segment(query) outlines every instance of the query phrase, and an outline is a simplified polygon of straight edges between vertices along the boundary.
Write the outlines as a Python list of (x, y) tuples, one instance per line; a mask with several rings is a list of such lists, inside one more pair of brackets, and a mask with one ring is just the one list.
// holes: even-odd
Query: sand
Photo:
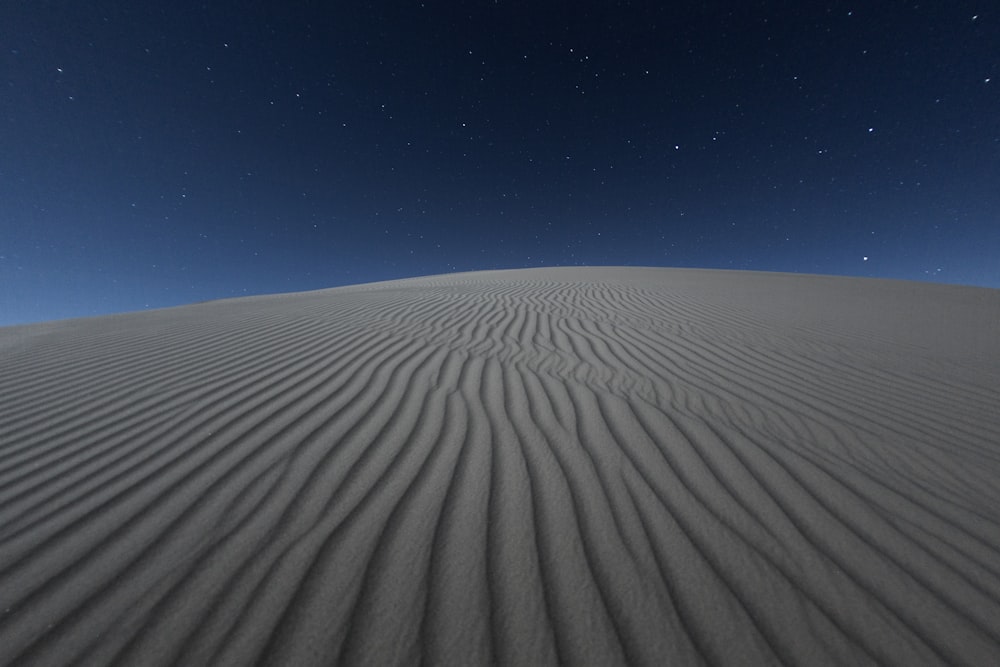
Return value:
[(620, 268), (563, 268), (457, 274), (0, 329), (0, 665), (395, 665), (932, 664), (991, 665), (1000, 657), (1000, 290), (847, 278), (739, 272)]

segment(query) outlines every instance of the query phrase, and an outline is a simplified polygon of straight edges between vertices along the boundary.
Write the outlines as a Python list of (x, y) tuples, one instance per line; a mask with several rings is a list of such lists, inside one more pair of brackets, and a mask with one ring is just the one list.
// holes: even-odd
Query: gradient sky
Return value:
[(454, 271), (556, 265), (639, 265), (730, 268), (889, 277), (1000, 287), (1000, 9), (995, 2), (611, 2), (417, 1), (353, 2), (4, 0), (0, 10), (0, 325), (165, 306), (247, 294), (294, 291)]

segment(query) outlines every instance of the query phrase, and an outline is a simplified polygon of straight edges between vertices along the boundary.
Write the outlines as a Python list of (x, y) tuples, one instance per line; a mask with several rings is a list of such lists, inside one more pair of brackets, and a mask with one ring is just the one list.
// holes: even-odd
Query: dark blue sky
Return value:
[(418, 2), (140, 2), (6, 0), (0, 14), (0, 324), (99, 314), (266, 292), (283, 292), (453, 271), (572, 264), (687, 266), (880, 276), (1000, 287), (1000, 11), (995, 2)]

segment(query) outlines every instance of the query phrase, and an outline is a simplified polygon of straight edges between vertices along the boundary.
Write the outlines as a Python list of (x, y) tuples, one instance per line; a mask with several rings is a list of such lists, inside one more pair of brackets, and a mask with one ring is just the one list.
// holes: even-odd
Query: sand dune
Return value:
[(856, 279), (692, 270), (568, 268), (460, 274), (212, 303), (134, 314), (0, 329), (0, 664), (176, 665), (428, 665), (897, 664), (992, 665), (1000, 656), (1000, 290)]

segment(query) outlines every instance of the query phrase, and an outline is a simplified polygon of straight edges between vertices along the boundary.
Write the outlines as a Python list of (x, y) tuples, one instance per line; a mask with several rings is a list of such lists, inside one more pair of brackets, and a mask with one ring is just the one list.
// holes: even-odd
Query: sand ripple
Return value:
[(1000, 291), (802, 276), (632, 269), (563, 269), (465, 274), (199, 305), (146, 313), (0, 329), (0, 663), (34, 665), (349, 665), (878, 664), (995, 664), (1000, 651), (1000, 434)]

